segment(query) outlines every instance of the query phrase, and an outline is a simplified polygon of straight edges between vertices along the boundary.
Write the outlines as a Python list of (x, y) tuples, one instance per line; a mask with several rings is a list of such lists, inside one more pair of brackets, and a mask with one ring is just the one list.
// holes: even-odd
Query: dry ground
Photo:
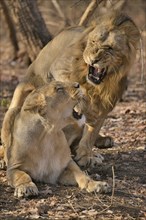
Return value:
[[(128, 89), (125, 93), (123, 99), (109, 116), (102, 130), (102, 134), (107, 134), (113, 136), (115, 143), (115, 148), (104, 150), (97, 150), (104, 155), (105, 159), (104, 163), (97, 168), (88, 172), (96, 178), (96, 173), (100, 174), (102, 179), (107, 180), (111, 185), (113, 179), (112, 166), (114, 166), (115, 178), (115, 189), (112, 206), (108, 208), (111, 201), (111, 195), (106, 195), (88, 194), (79, 190), (78, 188), (74, 187), (51, 186), (39, 184), (40, 194), (38, 198), (18, 200), (13, 195), (13, 189), (8, 186), (5, 174), (5, 171), (0, 171), (0, 219), (33, 219), (37, 218), (44, 219), (122, 219), (145, 219), (144, 210), (146, 206), (146, 156), (145, 136), (146, 130), (145, 123), (146, 119), (145, 108), (145, 101), (146, 95), (144, 89), (144, 84), (140, 82), (140, 74), (138, 64), (133, 68), (138, 70), (134, 72), (131, 70)], [(19, 75), (21, 72), (25, 72), (25, 68), (21, 67), (21, 63), (8, 62), (4, 62), (1, 64), (2, 86), (1, 96), (3, 101), (1, 107), (1, 120), (6, 109), (6, 105), (11, 97), (13, 90), (18, 81)]]
[[(105, 195), (99, 195), (95, 193), (89, 194), (74, 187), (50, 186), (42, 184), (38, 184), (40, 192), (39, 196), (36, 198), (25, 199), (19, 200), (13, 196), (13, 189), (7, 184), (6, 175), (6, 171), (2, 170), (0, 172), (0, 219), (53, 219), (51, 220), (57, 219), (61, 220), (66, 219), (75, 219), (124, 220), (134, 220), (132, 219), (142, 220), (146, 219), (146, 137), (146, 94), (145, 90), (146, 76), (141, 70), (141, 59), (138, 52), (137, 60), (129, 76), (129, 83), (128, 88), (123, 97), (123, 101), (117, 104), (116, 108), (114, 110), (109, 116), (101, 132), (112, 136), (115, 141), (115, 145), (112, 149), (101, 150), (93, 149), (104, 155), (105, 160), (102, 165), (92, 170), (88, 170), (89, 174), (96, 178), (96, 174), (100, 175), (102, 180), (106, 180), (112, 185), (115, 180), (114, 195), (109, 194)], [(25, 73), (27, 67), (26, 66), (21, 58), (15, 61), (12, 61), (11, 47), (7, 38), (3, 38), (0, 45), (1, 55), (0, 71), (1, 77), (1, 87), (0, 96), (1, 100), (0, 109), (0, 128), (4, 114), (10, 102), (14, 89), (18, 82)], [(112, 165), (114, 168), (114, 177), (113, 179)], [(142, 36), (146, 36), (145, 31)], [(146, 58), (143, 50), (144, 59)]]

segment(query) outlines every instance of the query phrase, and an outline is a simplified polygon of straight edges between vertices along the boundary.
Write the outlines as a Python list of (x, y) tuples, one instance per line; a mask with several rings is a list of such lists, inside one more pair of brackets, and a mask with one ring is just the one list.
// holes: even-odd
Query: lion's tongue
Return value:
[(96, 68), (94, 68), (93, 75), (95, 77), (99, 77), (100, 71), (100, 69)]

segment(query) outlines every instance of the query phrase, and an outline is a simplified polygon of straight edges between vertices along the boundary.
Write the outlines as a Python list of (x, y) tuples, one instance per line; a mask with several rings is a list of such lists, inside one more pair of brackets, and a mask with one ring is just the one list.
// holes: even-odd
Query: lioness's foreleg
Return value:
[(14, 195), (15, 196), (19, 198), (22, 197), (26, 197), (31, 196), (38, 195), (38, 190), (37, 186), (33, 183), (31, 177), (26, 173), (25, 172), (18, 169), (11, 169), (9, 170), (8, 168), (7, 173), (8, 181), (11, 186), (15, 188)]
[(105, 182), (99, 181), (95, 181), (93, 180), (82, 171), (81, 170), (77, 164), (72, 160), (71, 160), (68, 165), (66, 169), (60, 177), (59, 181), (61, 184), (68, 185), (77, 185), (81, 188), (79, 189), (84, 189), (88, 192), (91, 192), (95, 191), (100, 193), (104, 192), (108, 192), (110, 189), (109, 185)]

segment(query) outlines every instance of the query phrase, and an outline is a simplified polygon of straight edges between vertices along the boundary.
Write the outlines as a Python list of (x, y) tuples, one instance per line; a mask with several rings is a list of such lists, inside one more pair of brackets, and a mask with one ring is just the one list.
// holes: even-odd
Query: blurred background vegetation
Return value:
[(98, 19), (98, 16), (107, 12), (114, 9), (114, 8), (125, 11), (130, 16), (131, 16), (141, 31), (145, 32), (145, 24), (146, 0), (82, 0), (22, 0), (0, 0), (0, 16), (1, 20), (0, 39), (1, 42), (6, 43), (10, 40), (13, 50), (12, 52), (15, 60), (21, 54), (20, 51), (26, 52), (30, 60), (33, 61), (42, 47), (52, 38), (65, 28), (72, 26), (79, 25), (80, 20), (83, 14), (88, 6), (91, 2), (96, 2), (97, 6), (87, 21), (88, 24), (92, 20)]

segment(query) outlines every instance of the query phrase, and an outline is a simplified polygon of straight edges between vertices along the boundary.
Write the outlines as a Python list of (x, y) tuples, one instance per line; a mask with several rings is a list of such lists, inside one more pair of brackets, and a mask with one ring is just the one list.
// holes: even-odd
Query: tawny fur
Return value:
[[(100, 129), (107, 115), (113, 108), (122, 95), (127, 83), (127, 75), (134, 61), (135, 56), (140, 37), (139, 31), (131, 18), (124, 14), (119, 12), (113, 12), (100, 18), (93, 24), (87, 28), (83, 27), (78, 27), (70, 28), (62, 32), (44, 47), (34, 62), (30, 66), (23, 83), (31, 83), (35, 88), (49, 82), (54, 78), (55, 80), (72, 82), (76, 81), (80, 83), (84, 89), (90, 100), (90, 107), (88, 112), (85, 112), (87, 121), (86, 125), (84, 127), (84, 132), (79, 132), (82, 136), (77, 138), (81, 140), (78, 144), (75, 158), (78, 163), (83, 166), (89, 164), (93, 158), (92, 150), (92, 146), (96, 144), (98, 146), (102, 145), (111, 146), (113, 142), (111, 138), (109, 137), (102, 138), (99, 134)], [(95, 67), (102, 68), (107, 67), (107, 74), (101, 83), (95, 86), (88, 78), (89, 65), (93, 65), (95, 61)], [(72, 131), (70, 135), (74, 135)]]
[[(95, 191), (100, 192), (106, 192), (110, 188), (106, 182), (94, 181), (84, 174), (72, 159), (70, 149), (63, 131), (62, 130), (63, 128), (75, 120), (72, 116), (72, 112), (75, 105), (82, 105), (81, 102), (85, 102), (84, 96), (77, 83), (63, 83), (55, 81), (47, 85), (33, 91), (28, 95), (20, 109), (14, 109), (15, 113), (8, 114), (10, 118), (6, 117), (5, 120), (5, 125), (2, 130), (3, 136), (3, 143), (6, 149), (7, 175), (8, 180), (10, 185), (15, 188), (14, 195), (18, 197), (37, 195), (38, 191), (37, 187), (33, 181), (37, 182), (54, 183), (59, 182), (66, 185), (74, 185), (78, 184), (81, 189), (85, 189), (89, 192)], [(7, 133), (9, 141), (5, 138)], [(10, 120), (12, 120), (8, 127), (7, 125)]]

